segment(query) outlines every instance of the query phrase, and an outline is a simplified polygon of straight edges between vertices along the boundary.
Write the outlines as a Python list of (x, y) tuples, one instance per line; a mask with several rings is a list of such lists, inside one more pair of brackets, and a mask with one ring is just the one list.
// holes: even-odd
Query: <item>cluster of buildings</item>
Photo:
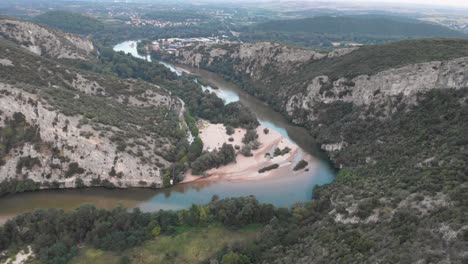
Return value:
[(128, 25), (137, 26), (151, 26), (163, 28), (166, 27), (183, 26), (192, 25), (196, 25), (201, 20), (195, 19), (187, 19), (186, 21), (180, 22), (163, 21), (159, 20), (149, 19), (144, 19), (136, 15), (132, 15), (131, 17), (130, 15), (130, 21), (128, 21), (124, 22)]
[(151, 47), (152, 50), (157, 52), (162, 51), (172, 54), (176, 52), (180, 48), (191, 46), (198, 44), (207, 44), (209, 45), (227, 43), (232, 43), (232, 41), (228, 40), (228, 36), (224, 35), (217, 37), (208, 37), (186, 38), (175, 38), (159, 39), (152, 42)]

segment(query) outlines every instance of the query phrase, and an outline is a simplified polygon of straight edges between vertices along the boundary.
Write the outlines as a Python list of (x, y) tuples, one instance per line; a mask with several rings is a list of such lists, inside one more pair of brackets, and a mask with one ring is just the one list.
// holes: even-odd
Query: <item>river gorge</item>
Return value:
[[(188, 73), (196, 75), (209, 85), (202, 87), (213, 92), (227, 103), (239, 101), (253, 111), (261, 125), (279, 134), (286, 140), (297, 146), (298, 150), (312, 157), (313, 162), (309, 163), (308, 170), (294, 173), (290, 171), (281, 170), (281, 174), (270, 177), (263, 177), (257, 180), (238, 180), (219, 178), (214, 178), (210, 180), (199, 180), (178, 184), (169, 188), (155, 189), (132, 188), (128, 189), (111, 189), (99, 188), (75, 189), (48, 190), (4, 196), (0, 200), (0, 222), (21, 213), (41, 208), (54, 208), (71, 209), (83, 204), (93, 204), (102, 208), (112, 208), (119, 205), (130, 208), (137, 207), (144, 211), (153, 211), (163, 209), (179, 209), (188, 207), (193, 203), (208, 203), (214, 194), (222, 198), (255, 195), (260, 202), (271, 203), (279, 207), (289, 207), (295, 203), (310, 200), (314, 186), (330, 183), (334, 177), (334, 172), (321, 151), (305, 129), (293, 125), (280, 114), (274, 111), (262, 102), (246, 93), (232, 83), (226, 81), (218, 75), (204, 70), (178, 65), (173, 65), (159, 61), (178, 75)], [(136, 41), (126, 41), (115, 46), (114, 50), (129, 53), (138, 58), (145, 59), (136, 52)]]

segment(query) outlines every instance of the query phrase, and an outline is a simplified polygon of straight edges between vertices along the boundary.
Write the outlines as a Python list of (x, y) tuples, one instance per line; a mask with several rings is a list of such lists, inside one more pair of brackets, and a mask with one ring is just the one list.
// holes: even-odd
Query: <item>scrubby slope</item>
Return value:
[(468, 226), (467, 210), (468, 140), (468, 41), (444, 39), (408, 41), (360, 48), (337, 57), (326, 54), (311, 57), (312, 51), (297, 50), (290, 61), (279, 59), (292, 48), (264, 43), (208, 47), (203, 46), (180, 52), (176, 60), (219, 72), (239, 83), (244, 90), (263, 99), (297, 123), (306, 126), (340, 169), (337, 179), (330, 185), (314, 189), (314, 201), (292, 210), (297, 222), (285, 223), (274, 221), (266, 228), (264, 237), (256, 247), (243, 250), (260, 263), (430, 263), (434, 262), (461, 263), (467, 260)]
[[(44, 53), (47, 58), (28, 51), (10, 41), (0, 40), (0, 76), (1, 154), (0, 179), (3, 193), (51, 187), (70, 187), (92, 185), (113, 187), (147, 186), (162, 187), (162, 170), (169, 165), (174, 145), (184, 136), (184, 132), (176, 133), (180, 128), (179, 119), (182, 109), (181, 101), (159, 86), (132, 79), (119, 79), (111, 76), (82, 72), (51, 59), (63, 57), (55, 52), (68, 50), (68, 46), (56, 46)], [(31, 23), (21, 22), (22, 29)], [(35, 42), (48, 43), (49, 38), (43, 40)]]
[(30, 22), (22, 21), (5, 17), (0, 17), (0, 37), (11, 41), (35, 54), (51, 58), (62, 59), (71, 59), (90, 60), (94, 57), (92, 53), (95, 49), (93, 43), (89, 40), (85, 39), (73, 34), (61, 32), (53, 29), (44, 27)]

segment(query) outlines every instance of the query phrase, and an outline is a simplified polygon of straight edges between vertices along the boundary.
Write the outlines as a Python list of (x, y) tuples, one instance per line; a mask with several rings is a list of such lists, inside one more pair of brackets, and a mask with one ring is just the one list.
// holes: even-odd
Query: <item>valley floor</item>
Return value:
[(120, 253), (106, 251), (85, 247), (79, 250), (79, 255), (72, 259), (71, 263), (76, 264), (95, 263), (93, 264), (115, 263), (119, 263), (124, 256), (129, 258), (132, 263), (197, 263), (206, 260), (224, 248), (231, 246), (237, 243), (246, 243), (256, 238), (261, 226), (251, 225), (238, 230), (231, 230), (221, 225), (214, 224), (204, 228), (194, 227), (182, 227), (178, 228), (176, 234), (172, 236), (166, 235), (162, 235), (139, 246)]

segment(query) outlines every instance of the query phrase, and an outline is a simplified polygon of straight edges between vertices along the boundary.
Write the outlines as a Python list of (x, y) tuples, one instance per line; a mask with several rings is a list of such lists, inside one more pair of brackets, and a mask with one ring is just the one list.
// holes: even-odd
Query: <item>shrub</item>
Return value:
[(249, 145), (244, 145), (241, 149), (240, 151), (242, 155), (246, 156), (244, 157), (249, 157), (253, 156), (252, 149)]
[(249, 258), (246, 256), (245, 255), (232, 252), (226, 254), (222, 257), (221, 264), (249, 264), (251, 263)]
[(231, 135), (235, 133), (235, 131), (233, 127), (229, 125), (226, 125), (225, 127), (226, 129), (226, 133), (227, 135)]
[(274, 150), (274, 154), (275, 158), (277, 156), (282, 156), (290, 152), (291, 150), (290, 148), (286, 146), (284, 149), (277, 148)]
[(26, 169), (31, 170), (35, 165), (40, 166), (42, 166), (40, 160), (36, 157), (32, 158), (31, 156), (27, 156), (25, 157), (21, 157), (18, 161), (16, 167), (16, 171), (18, 174), (21, 173), (23, 168), (28, 168)]
[(65, 177), (68, 178), (69, 178), (76, 174), (81, 174), (85, 172), (85, 170), (83, 168), (79, 167), (78, 163), (74, 162), (72, 163), (70, 163), (69, 166), (68, 171), (65, 173)]
[(75, 188), (82, 188), (86, 187), (82, 179), (78, 178), (75, 180)]
[(219, 150), (214, 150), (211, 152), (206, 152), (196, 159), (191, 165), (192, 171), (194, 175), (200, 174), (204, 171), (213, 168), (228, 164), (229, 163), (235, 161), (235, 155), (236, 157), (235, 151), (233, 146), (229, 144), (223, 144)]
[(308, 162), (304, 160), (302, 160), (298, 162), (293, 169), (295, 171), (297, 171), (305, 168), (308, 164)]
[(264, 172), (279, 168), (279, 164), (274, 164), (267, 166), (257, 171), (260, 173), (264, 173)]
[(253, 129), (249, 129), (244, 136), (244, 138), (242, 140), (243, 143), (246, 144), (247, 144), (257, 139), (258, 137), (257, 131)]

